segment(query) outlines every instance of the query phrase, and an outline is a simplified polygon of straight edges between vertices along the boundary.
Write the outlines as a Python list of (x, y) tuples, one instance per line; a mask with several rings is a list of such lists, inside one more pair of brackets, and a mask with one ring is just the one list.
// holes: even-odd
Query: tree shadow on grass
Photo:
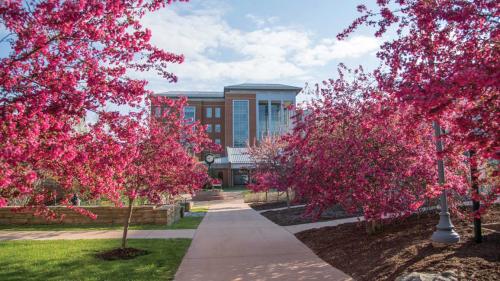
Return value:
[[(55, 252), (52, 256), (49, 248), (46, 244), (42, 251), (35, 252), (32, 248), (40, 247), (36, 243), (24, 244), (20, 243), (12, 244), (14, 250), (19, 249), (20, 253), (13, 253), (8, 257), (0, 259), (0, 281), (37, 280), (153, 280), (166, 277), (172, 278), (184, 255), (190, 243), (188, 239), (155, 239), (150, 240), (130, 240), (129, 244), (135, 248), (144, 249), (152, 253), (129, 260), (122, 260), (104, 261), (94, 257), (97, 253), (119, 247), (119, 240), (92, 240), (97, 244), (86, 247), (84, 240), (74, 241), (65, 241), (54, 247)], [(82, 243), (79, 248), (73, 248), (66, 252), (64, 251), (65, 243), (71, 248), (71, 243)]]

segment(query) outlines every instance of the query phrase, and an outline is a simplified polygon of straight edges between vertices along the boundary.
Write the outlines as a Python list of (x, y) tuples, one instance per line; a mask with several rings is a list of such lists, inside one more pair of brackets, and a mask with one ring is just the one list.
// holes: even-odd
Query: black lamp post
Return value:
[[(477, 165), (473, 159), (474, 155), (474, 151), (470, 150), (467, 154), (469, 158), (470, 178), (472, 188), (474, 193), (479, 194), (478, 173)], [(474, 239), (476, 243), (481, 243), (482, 241), (481, 221), (481, 217), (474, 214)], [(480, 201), (476, 200), (475, 196), (472, 196), (473, 212), (477, 212), (480, 208)]]
[(72, 205), (77, 206), (81, 205), (80, 204), (80, 200), (77, 194), (75, 192), (73, 196), (71, 199), (71, 201)]
[(215, 156), (214, 155), (209, 153), (205, 157), (205, 162), (207, 163), (208, 167), (208, 173), (211, 178), (212, 176), (211, 169), (211, 165), (213, 164), (215, 160)]

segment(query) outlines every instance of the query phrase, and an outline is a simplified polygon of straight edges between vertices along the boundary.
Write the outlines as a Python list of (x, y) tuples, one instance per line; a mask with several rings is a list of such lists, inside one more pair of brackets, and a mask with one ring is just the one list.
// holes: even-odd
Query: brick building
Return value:
[[(254, 145), (263, 137), (270, 135), (278, 135), (288, 132), (292, 127), (290, 106), (296, 104), (296, 96), (302, 88), (279, 84), (245, 84), (226, 86), (222, 92), (178, 91), (160, 93), (156, 95), (172, 98), (186, 97), (189, 105), (184, 108), (184, 118), (188, 120), (198, 120), (203, 124), (207, 125), (207, 133), (213, 141), (225, 148), (223, 153), (218, 156), (212, 166), (212, 174), (223, 180), (223, 186), (244, 185), (248, 182), (251, 163), (245, 148), (247, 144)], [(161, 108), (153, 109), (153, 112), (161, 112)]]

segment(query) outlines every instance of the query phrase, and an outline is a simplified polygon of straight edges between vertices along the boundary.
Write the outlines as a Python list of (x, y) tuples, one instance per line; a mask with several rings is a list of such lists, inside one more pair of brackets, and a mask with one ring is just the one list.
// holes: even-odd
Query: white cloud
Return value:
[[(173, 9), (168, 8), (143, 18), (143, 24), (152, 30), (152, 43), (161, 48), (176, 53), (181, 53), (185, 55), (185, 63), (171, 66), (171, 70), (183, 81), (195, 82), (191, 89), (208, 87), (222, 81), (240, 82), (255, 81), (265, 82), (274, 81), (299, 81), (304, 82), (311, 77), (314, 67), (326, 65), (334, 60), (359, 57), (371, 53), (378, 48), (379, 43), (375, 38), (363, 36), (355, 36), (346, 41), (338, 41), (334, 38), (324, 38), (316, 39), (313, 34), (297, 27), (283, 26), (276, 26), (277, 18), (260, 18), (250, 14), (245, 16), (261, 28), (249, 31), (240, 30), (229, 25), (224, 18), (224, 12), (214, 8), (203, 9), (180, 14)], [(155, 80), (150, 73), (144, 73), (139, 77)]]
[(276, 24), (279, 20), (279, 18), (274, 16), (265, 18), (264, 17), (260, 17), (252, 14), (246, 14), (245, 17), (249, 19), (259, 27), (263, 26), (267, 24), (272, 25)]
[(297, 53), (294, 59), (300, 66), (322, 66), (335, 59), (356, 58), (366, 54), (373, 54), (373, 52), (379, 48), (380, 43), (375, 37), (360, 36), (356, 36), (344, 41), (336, 41), (329, 39), (325, 39), (315, 46), (302, 52)]

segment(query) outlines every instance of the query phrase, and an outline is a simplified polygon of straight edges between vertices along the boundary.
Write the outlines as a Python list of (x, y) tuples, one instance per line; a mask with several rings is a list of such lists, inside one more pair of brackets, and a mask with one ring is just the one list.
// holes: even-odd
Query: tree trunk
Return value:
[(290, 206), (290, 201), (289, 188), (287, 188), (286, 191), (286, 197), (287, 207), (289, 210)]
[(129, 198), (128, 212), (127, 215), (126, 219), (124, 223), (124, 228), (123, 233), (121, 249), (126, 248), (127, 244), (127, 238), (128, 230), (132, 216), (133, 204), (134, 199)]
[(374, 220), (369, 222), (367, 220), (366, 225), (366, 230), (369, 235), (375, 234), (381, 231), (382, 229), (382, 224), (378, 221)]
[[(482, 243), (481, 217), (477, 214), (480, 208), (480, 201), (475, 200), (476, 196), (473, 196), (472, 197), (472, 202), (474, 217), (474, 239), (476, 243)], [(478, 174), (477, 165), (473, 159), (472, 159), (474, 155), (474, 151), (469, 151), (470, 169), (471, 184), (472, 190), (473, 195), (476, 194), (478, 197), (479, 193)]]
[(265, 194), (265, 202), (268, 202), (268, 192), (266, 189)]

